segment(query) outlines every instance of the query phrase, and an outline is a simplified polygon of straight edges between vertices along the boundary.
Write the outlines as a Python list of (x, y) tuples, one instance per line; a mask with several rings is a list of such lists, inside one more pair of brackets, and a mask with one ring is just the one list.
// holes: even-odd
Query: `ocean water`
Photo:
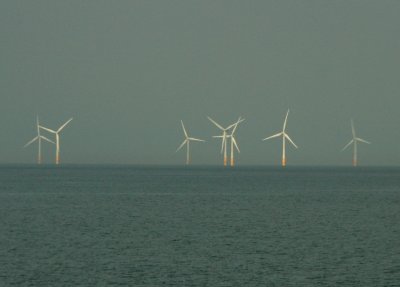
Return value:
[(212, 167), (66, 166), (0, 166), (0, 286), (328, 286), (400, 286), (400, 168), (276, 168), (246, 167), (231, 169)]

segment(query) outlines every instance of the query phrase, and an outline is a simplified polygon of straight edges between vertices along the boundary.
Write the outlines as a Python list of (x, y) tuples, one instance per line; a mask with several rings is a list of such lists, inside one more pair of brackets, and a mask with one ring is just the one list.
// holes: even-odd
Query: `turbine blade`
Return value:
[(222, 138), (221, 152), (222, 154), (224, 150), (224, 146), (226, 139), (226, 138), (224, 135)]
[(223, 130), (227, 131), (229, 130), (236, 125), (236, 123), (229, 125), (228, 127)]
[(244, 121), (246, 119), (242, 119), (240, 116), (237, 122), (236, 122), (232, 131), (231, 135), (233, 135), (235, 132), (239, 124), (240, 123)]
[(58, 133), (55, 131), (50, 129), (39, 125), (39, 129), (40, 128), (47, 131), (51, 133)]
[(185, 128), (182, 120), (181, 119), (181, 124), (186, 138), (188, 138), (188, 136)]
[(188, 138), (188, 140), (197, 141), (201, 142), (205, 142), (205, 140), (194, 138)]
[(351, 127), (352, 131), (353, 139), (356, 138), (355, 130), (354, 125), (353, 119), (351, 119)]
[(356, 138), (356, 140), (367, 144), (371, 144), (371, 143), (365, 140), (360, 138)]
[(234, 137), (232, 137), (232, 139), (230, 140), (232, 140), (234, 145), (239, 153), (240, 153), (240, 150)]
[(343, 151), (351, 145), (354, 141), (353, 139), (340, 151)]
[(56, 143), (47, 138), (41, 135), (40, 134), (40, 138), (41, 138), (51, 143), (55, 144)]
[(220, 135), (222, 136), (213, 136), (213, 138), (223, 138), (225, 136)]
[(58, 134), (69, 122), (73, 120), (73, 118), (71, 118), (61, 126), (57, 131)]
[(181, 145), (180, 145), (176, 151), (177, 152), (186, 144), (187, 140), (186, 138)]
[(234, 127), (231, 133), (232, 136), (235, 132), (238, 126), (238, 122)]
[(288, 113), (289, 115), (289, 108), (288, 110), (284, 121), (283, 130), (284, 131), (285, 131), (287, 123)]
[(210, 121), (220, 129), (222, 130), (226, 130), (225, 129), (211, 118), (209, 117), (207, 117)]
[(24, 149), (25, 148), (31, 144), (39, 138), (39, 136), (37, 136), (34, 138), (26, 144), (24, 145)]
[(264, 139), (263, 140), (263, 141), (268, 140), (273, 138), (278, 137), (282, 135), (282, 132), (279, 133), (274, 135), (273, 135)]
[(295, 148), (299, 148), (298, 147), (292, 140), (288, 135), (288, 134), (285, 133), (284, 135), (291, 143)]
[(238, 121), (228, 126), (225, 130), (228, 130), (232, 128), (233, 127), (235, 127), (236, 128), (238, 124), (244, 121), (246, 119), (242, 119), (240, 116), (238, 120)]

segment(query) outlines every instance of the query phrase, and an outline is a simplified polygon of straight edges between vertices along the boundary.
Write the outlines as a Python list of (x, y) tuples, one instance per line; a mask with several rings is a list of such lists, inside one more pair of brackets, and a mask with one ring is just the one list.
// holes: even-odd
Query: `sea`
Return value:
[(227, 168), (219, 167), (84, 165), (47, 166), (1, 165), (0, 170), (0, 286), (228, 286), (400, 286), (400, 168), (370, 167), (243, 167)]

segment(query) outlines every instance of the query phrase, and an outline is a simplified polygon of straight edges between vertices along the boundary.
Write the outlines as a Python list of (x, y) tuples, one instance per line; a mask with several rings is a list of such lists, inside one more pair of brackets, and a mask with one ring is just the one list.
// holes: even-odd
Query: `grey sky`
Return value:
[[(23, 150), (22, 145), (35, 136), (35, 118), (38, 113), (43, 124), (55, 129), (70, 117), (75, 118), (61, 135), (61, 161), (67, 163), (122, 163), (175, 164), (185, 162), (185, 152), (174, 154), (183, 137), (179, 120), (184, 121), (191, 135), (206, 139), (207, 143), (193, 144), (193, 163), (218, 164), (222, 161), (219, 151), (219, 141), (210, 137), (220, 132), (206, 119), (207, 114), (225, 126), (241, 115), (247, 119), (237, 130), (237, 139), (242, 152), (237, 159), (239, 164), (278, 164), (280, 157), (280, 140), (262, 143), (261, 139), (280, 130), (286, 110), (290, 108), (288, 132), (300, 149), (288, 149), (288, 164), (301, 165), (351, 164), (351, 151), (338, 152), (351, 139), (350, 118), (354, 117), (357, 133), (374, 144), (359, 146), (359, 162), (363, 165), (400, 165), (400, 115), (398, 111), (400, 100), (400, 1), (337, 1), (310, 0), (276, 1), (20, 1), (0, 1), (1, 64), (0, 69), (0, 163), (35, 163), (36, 145)], [(44, 162), (53, 162), (54, 147), (46, 145)]]

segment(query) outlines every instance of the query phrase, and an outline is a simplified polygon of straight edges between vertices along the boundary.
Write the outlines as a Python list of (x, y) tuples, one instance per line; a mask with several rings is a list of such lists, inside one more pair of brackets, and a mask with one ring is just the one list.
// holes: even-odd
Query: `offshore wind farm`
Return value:
[(400, 231), (400, 114), (399, 1), (298, 1), (294, 0), (114, 1), (95, 0), (77, 1), (5, 1), (0, 1), (1, 64), (0, 72), (0, 286), (325, 286), (399, 286), (400, 246), (398, 242)]
[[(218, 166), (223, 160), (216, 146), (223, 140), (211, 137), (223, 133), (203, 118), (208, 116), (226, 128), (242, 114), (247, 120), (237, 128), (236, 137), (241, 153), (235, 149), (234, 157), (239, 165), (282, 165), (282, 138), (260, 141), (280, 129), (286, 112), (289, 107), (288, 135), (301, 148), (297, 149), (285, 138), (287, 165), (328, 166), (351, 165), (350, 150), (337, 153), (348, 141), (349, 119), (354, 118), (359, 135), (371, 141), (372, 145), (358, 143), (359, 166), (400, 166), (400, 147), (395, 144), (400, 137), (397, 126), (399, 101), (397, 95), (400, 88), (396, 77), (398, 68), (395, 23), (394, 8), (390, 10), (388, 18), (375, 25), (366, 19), (381, 10), (372, 9), (364, 15), (355, 3), (348, 4), (349, 14), (344, 15), (343, 22), (337, 21), (331, 10), (324, 10), (325, 4), (315, 4), (316, 13), (297, 3), (296, 12), (289, 9), (287, 3), (273, 5), (268, 1), (248, 7), (232, 3), (232, 13), (223, 14), (223, 4), (215, 4), (216, 14), (210, 15), (206, 4), (200, 4), (199, 16), (189, 19), (165, 3), (155, 8), (139, 3), (137, 8), (127, 9), (120, 18), (115, 6), (108, 11), (117, 21), (94, 19), (79, 14), (73, 28), (45, 17), (60, 14), (62, 3), (49, 7), (51, 13), (37, 22), (29, 16), (24, 18), (28, 23), (4, 16), (6, 22), (2, 27), (16, 33), (7, 33), (3, 46), (4, 64), (1, 69), (2, 95), (0, 126), (3, 136), (0, 143), (0, 162), (20, 164), (34, 162), (33, 145), (21, 151), (26, 139), (33, 138), (31, 122), (39, 114), (42, 125), (54, 130), (73, 115), (79, 122), (61, 132), (60, 162), (66, 164), (127, 164), (178, 165), (186, 162), (175, 152), (182, 131), (179, 122), (182, 118), (197, 138), (208, 140), (206, 144), (191, 143), (193, 164)], [(55, 146), (42, 139), (43, 163), (54, 163)], [(135, 19), (150, 26), (129, 25)], [(43, 6), (25, 5), (36, 12)], [(42, 130), (47, 138), (55, 141), (55, 136)], [(352, 14), (360, 13), (359, 21), (353, 22)], [(191, 4), (183, 5), (191, 16)], [(251, 17), (256, 10), (266, 14)], [(229, 165), (230, 149), (228, 145), (226, 158)], [(282, 19), (283, 11), (289, 12)], [(53, 23), (53, 29), (46, 23)]]
[[(223, 166), (228, 166), (228, 146), (230, 149), (230, 160), (229, 164), (232, 168), (235, 164), (234, 155), (235, 149), (240, 154), (240, 150), (234, 135), (240, 123), (246, 120), (240, 116), (236, 122), (224, 128), (210, 117), (207, 117), (214, 125), (222, 131), (222, 135), (217, 136), (213, 136), (213, 138), (221, 138), (221, 153), (223, 156)], [(37, 122), (36, 126), (37, 132), (37, 136), (23, 146), (26, 147), (38, 140), (38, 152), (37, 163), (42, 164), (41, 149), (41, 140), (44, 140), (55, 145), (56, 146), (55, 153), (55, 163), (57, 166), (60, 162), (60, 140), (59, 133), (71, 122), (73, 118), (71, 118), (62, 125), (56, 130), (50, 129), (39, 124), (39, 118), (37, 115)], [(282, 137), (282, 154), (281, 165), (286, 167), (286, 139), (297, 149), (298, 147), (289, 136), (286, 130), (289, 112), (288, 109), (284, 121), (282, 131), (278, 133), (263, 139), (263, 141), (279, 137)], [(176, 151), (177, 152), (186, 146), (186, 165), (190, 164), (190, 141), (199, 142), (205, 142), (205, 140), (200, 139), (189, 136), (182, 120), (181, 121), (181, 125), (185, 139), (179, 146)], [(357, 142), (360, 142), (369, 144), (371, 143), (356, 136), (353, 119), (351, 119), (352, 140), (341, 150), (343, 151), (353, 144), (353, 158), (352, 165), (357, 167)], [(55, 142), (42, 135), (40, 132), (42, 130), (55, 135)]]

